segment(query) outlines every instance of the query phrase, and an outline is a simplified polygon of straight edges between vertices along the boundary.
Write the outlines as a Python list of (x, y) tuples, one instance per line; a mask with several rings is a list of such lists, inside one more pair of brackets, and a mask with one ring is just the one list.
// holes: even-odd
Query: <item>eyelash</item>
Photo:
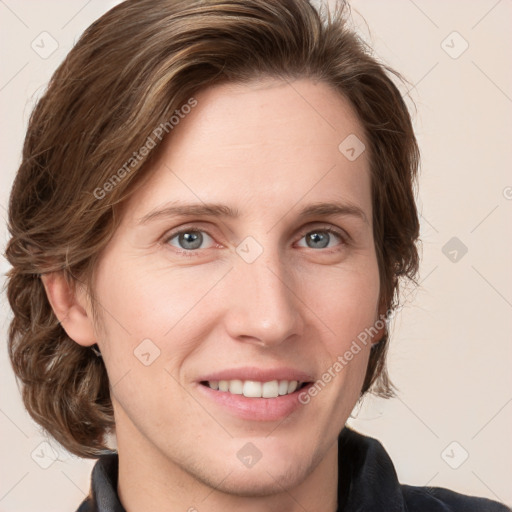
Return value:
[[(329, 226), (319, 228), (306, 230), (301, 232), (299, 240), (309, 233), (318, 232), (325, 232), (336, 236), (340, 239), (341, 243), (340, 245), (344, 246), (348, 244), (349, 236), (345, 233)], [(214, 237), (206, 230), (191, 226), (188, 227), (182, 228), (167, 235), (163, 240), (163, 244), (168, 244), (169, 241), (183, 233), (196, 232), (206, 233), (214, 241)], [(174, 247), (173, 248), (176, 253), (187, 257), (195, 257), (200, 256), (201, 249), (191, 250), (180, 250)], [(340, 249), (332, 248), (325, 248), (324, 251), (330, 253), (336, 252)]]

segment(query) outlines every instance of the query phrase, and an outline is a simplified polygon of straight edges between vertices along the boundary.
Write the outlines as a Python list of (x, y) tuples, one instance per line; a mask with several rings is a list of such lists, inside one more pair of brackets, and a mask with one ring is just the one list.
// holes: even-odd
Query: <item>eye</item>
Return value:
[[(164, 243), (173, 246), (182, 256), (199, 256), (201, 253), (200, 249), (207, 249), (215, 246), (215, 242), (211, 236), (203, 230), (195, 228), (182, 228), (181, 230), (171, 233), (164, 239)], [(346, 245), (348, 236), (341, 231), (330, 227), (323, 227), (318, 229), (305, 231), (303, 232), (301, 240), (305, 239), (305, 245), (299, 242), (298, 246), (314, 249), (332, 249), (336, 250), (336, 247), (342, 247)]]
[(326, 227), (321, 229), (311, 230), (304, 234), (301, 238), (306, 240), (306, 246), (298, 244), (303, 247), (318, 249), (332, 248), (334, 246), (330, 244), (338, 239), (338, 245), (344, 245), (346, 242), (345, 237), (341, 231)]
[(181, 252), (192, 252), (198, 249), (205, 249), (209, 247), (202, 247), (203, 243), (210, 241), (213, 242), (213, 240), (205, 231), (194, 229), (185, 229), (172, 234), (166, 239), (166, 243), (168, 243), (172, 246), (178, 249), (181, 249)]

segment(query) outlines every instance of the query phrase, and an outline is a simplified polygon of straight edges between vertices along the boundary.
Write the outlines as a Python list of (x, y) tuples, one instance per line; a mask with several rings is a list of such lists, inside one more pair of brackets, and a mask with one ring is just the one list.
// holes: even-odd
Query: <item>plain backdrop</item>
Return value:
[[(379, 438), (392, 457), (402, 483), (439, 486), (512, 504), (512, 435), (512, 374), (512, 283), (511, 260), (512, 177), (511, 172), (512, 53), (511, 36), (512, 3), (508, 0), (443, 0), (355, 0), (351, 2), (353, 23), (383, 61), (400, 71), (411, 84), (400, 86), (414, 112), (414, 121), (422, 153), (422, 167), (418, 202), (421, 214), (422, 263), (419, 289), (406, 291), (406, 306), (393, 321), (389, 363), (391, 376), (400, 391), (398, 397), (388, 401), (369, 397), (354, 411), (349, 423), (361, 432)], [(0, 1), (1, 65), (0, 88), (1, 130), (0, 212), (5, 220), (9, 190), (19, 162), (28, 116), (51, 75), (85, 28), (117, 2), (94, 0), (4, 0)], [(68, 512), (75, 509), (89, 490), (90, 472), (94, 461), (77, 459), (49, 440), (25, 412), (7, 356), (7, 330), (11, 315), (4, 292), (1, 296), (0, 407), (0, 512)], [(37, 455), (50, 452), (48, 441), (59, 457), (42, 466)], [(9, 266), (3, 257), (0, 261), (2, 276)], [(2, 224), (4, 244), (8, 237), (4, 220)]]

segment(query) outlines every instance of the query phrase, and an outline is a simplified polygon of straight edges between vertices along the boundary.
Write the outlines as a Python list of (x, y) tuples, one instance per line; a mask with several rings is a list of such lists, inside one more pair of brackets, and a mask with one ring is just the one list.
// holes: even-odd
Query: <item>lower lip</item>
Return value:
[(290, 394), (279, 396), (275, 398), (250, 398), (240, 395), (211, 389), (210, 387), (201, 384), (197, 384), (201, 393), (218, 404), (225, 409), (242, 419), (256, 421), (272, 421), (281, 420), (288, 416), (296, 410), (302, 405), (298, 398), (300, 393), (306, 391), (311, 384), (304, 386), (300, 389)]

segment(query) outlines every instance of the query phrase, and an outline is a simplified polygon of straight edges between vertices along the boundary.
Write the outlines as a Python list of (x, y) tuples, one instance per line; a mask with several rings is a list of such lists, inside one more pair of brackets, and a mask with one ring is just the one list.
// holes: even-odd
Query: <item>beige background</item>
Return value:
[[(512, 504), (512, 435), (511, 337), (512, 301), (511, 243), (512, 194), (511, 155), (512, 67), (511, 35), (512, 3), (508, 0), (439, 1), (429, 0), (353, 0), (353, 21), (383, 60), (400, 71), (411, 83), (409, 95), (416, 105), (415, 123), (423, 156), (420, 198), (422, 248), (421, 287), (407, 296), (407, 304), (394, 322), (389, 368), (400, 393), (399, 398), (387, 401), (368, 398), (349, 421), (354, 427), (381, 440), (393, 458), (400, 480), (410, 484), (448, 487), (463, 493), (485, 496)], [(0, 105), (2, 122), (0, 191), (0, 211), (5, 219), (8, 192), (17, 167), (28, 115), (52, 73), (84, 29), (117, 1), (77, 0), (5, 0), (0, 2), (1, 50)], [(0, 451), (0, 512), (55, 512), (75, 510), (89, 489), (89, 476), (93, 462), (76, 459), (50, 441), (60, 458), (52, 460), (46, 438), (24, 410), (8, 360), (4, 341), (0, 355)], [(2, 293), (0, 311), (2, 339), (6, 340), (10, 312)], [(51, 55), (40, 55), (30, 46), (33, 40), (40, 53), (58, 47)], [(3, 275), (8, 265), (1, 258), (0, 269)], [(8, 239), (3, 221), (3, 240)]]

